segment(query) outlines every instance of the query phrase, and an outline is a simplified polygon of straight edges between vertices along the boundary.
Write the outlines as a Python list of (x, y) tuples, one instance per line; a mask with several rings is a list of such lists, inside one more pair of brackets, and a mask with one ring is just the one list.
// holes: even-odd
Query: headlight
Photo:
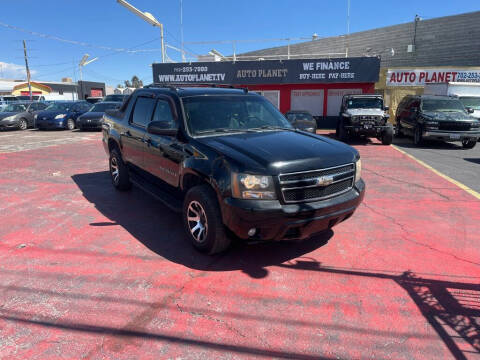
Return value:
[(240, 174), (232, 173), (232, 191), (233, 197), (243, 199), (255, 199), (259, 200), (263, 199), (268, 200), (272, 200), (276, 199), (276, 196), (272, 176), (255, 175), (245, 174)]
[(361, 178), (361, 172), (362, 168), (361, 163), (361, 159), (358, 159), (355, 164), (356, 171), (355, 174), (355, 182), (359, 181)]
[(60, 119), (65, 117), (67, 115), (65, 114), (59, 114), (55, 116), (55, 119)]
[(38, 114), (34, 115), (34, 120), (37, 120), (38, 115), (36, 115)]
[(480, 128), (480, 121), (476, 121), (472, 123), (471, 126), (473, 128)]

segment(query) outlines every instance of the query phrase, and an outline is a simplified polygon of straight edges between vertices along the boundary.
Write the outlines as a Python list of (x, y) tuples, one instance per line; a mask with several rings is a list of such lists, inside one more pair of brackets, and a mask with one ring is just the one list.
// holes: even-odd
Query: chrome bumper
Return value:
[(467, 132), (463, 131), (451, 131), (447, 132), (443, 131), (428, 130), (423, 133), (423, 137), (428, 138), (441, 138), (447, 140), (455, 140), (472, 139), (476, 139), (480, 138), (480, 130), (478, 131), (471, 131)]

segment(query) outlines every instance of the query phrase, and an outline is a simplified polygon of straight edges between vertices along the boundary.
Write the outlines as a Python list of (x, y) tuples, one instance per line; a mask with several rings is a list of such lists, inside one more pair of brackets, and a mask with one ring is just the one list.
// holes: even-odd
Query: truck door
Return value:
[(133, 109), (132, 109), (128, 123), (120, 133), (124, 159), (127, 162), (145, 170), (144, 155), (144, 136), (146, 132), (146, 127), (151, 120), (156, 101), (156, 99), (152, 97), (142, 96), (137, 96)]
[[(184, 149), (184, 144), (179, 141), (175, 135), (161, 135), (145, 133), (144, 143), (145, 149), (145, 165), (147, 171), (170, 185), (177, 187), (179, 184), (179, 173), (181, 164), (185, 156)], [(162, 129), (173, 130), (178, 130), (178, 117), (174, 103), (172, 99), (166, 96), (163, 96), (157, 99), (153, 116), (152, 121), (158, 121), (164, 123)]]

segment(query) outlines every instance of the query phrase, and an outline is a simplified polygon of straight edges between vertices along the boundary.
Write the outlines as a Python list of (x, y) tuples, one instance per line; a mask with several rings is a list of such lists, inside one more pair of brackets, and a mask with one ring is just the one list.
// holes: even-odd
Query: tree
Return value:
[(134, 75), (131, 80), (126, 80), (124, 81), (125, 85), (125, 87), (128, 87), (139, 88), (143, 87), (143, 83), (142, 80), (139, 79), (138, 76)]

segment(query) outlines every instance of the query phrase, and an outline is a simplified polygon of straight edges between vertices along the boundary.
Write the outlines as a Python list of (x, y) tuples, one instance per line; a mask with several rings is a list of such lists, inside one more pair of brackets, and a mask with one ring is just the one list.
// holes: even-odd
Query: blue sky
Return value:
[[(0, 0), (0, 64), (0, 77), (23, 77), (23, 53), (21, 40), (25, 39), (29, 48), (30, 64), (34, 79), (57, 81), (66, 76), (78, 79), (78, 61), (86, 53), (100, 59), (84, 67), (83, 78), (87, 80), (98, 80), (114, 86), (135, 74), (148, 84), (152, 79), (150, 63), (161, 60), (159, 30), (136, 17), (112, 0), (42, 0)], [(346, 33), (347, 0), (236, 0), (183, 0), (183, 30), (185, 42), (224, 40), (238, 40), (310, 37), (314, 32), (321, 37), (340, 35)], [(412, 21), (416, 13), (425, 19), (480, 10), (479, 0), (440, 1), (436, 0), (405, 0), (401, 2), (386, 0), (351, 0), (350, 21), (350, 31), (354, 32)], [(166, 27), (166, 43), (180, 48), (180, 0), (129, 0), (132, 4), (143, 11), (149, 11)], [(186, 44), (185, 49), (189, 51), (188, 57), (194, 58), (196, 54), (204, 54), (214, 48), (225, 54), (232, 54), (232, 46), (228, 44)], [(263, 42), (244, 42), (237, 45), (237, 52), (242, 52), (287, 44), (279, 41)], [(74, 43), (64, 42), (8, 28), (5, 24), (35, 32), (78, 42)], [(174, 60), (180, 61), (180, 53), (168, 49), (168, 55)], [(143, 50), (136, 53), (127, 53), (110, 49), (122, 49)]]

